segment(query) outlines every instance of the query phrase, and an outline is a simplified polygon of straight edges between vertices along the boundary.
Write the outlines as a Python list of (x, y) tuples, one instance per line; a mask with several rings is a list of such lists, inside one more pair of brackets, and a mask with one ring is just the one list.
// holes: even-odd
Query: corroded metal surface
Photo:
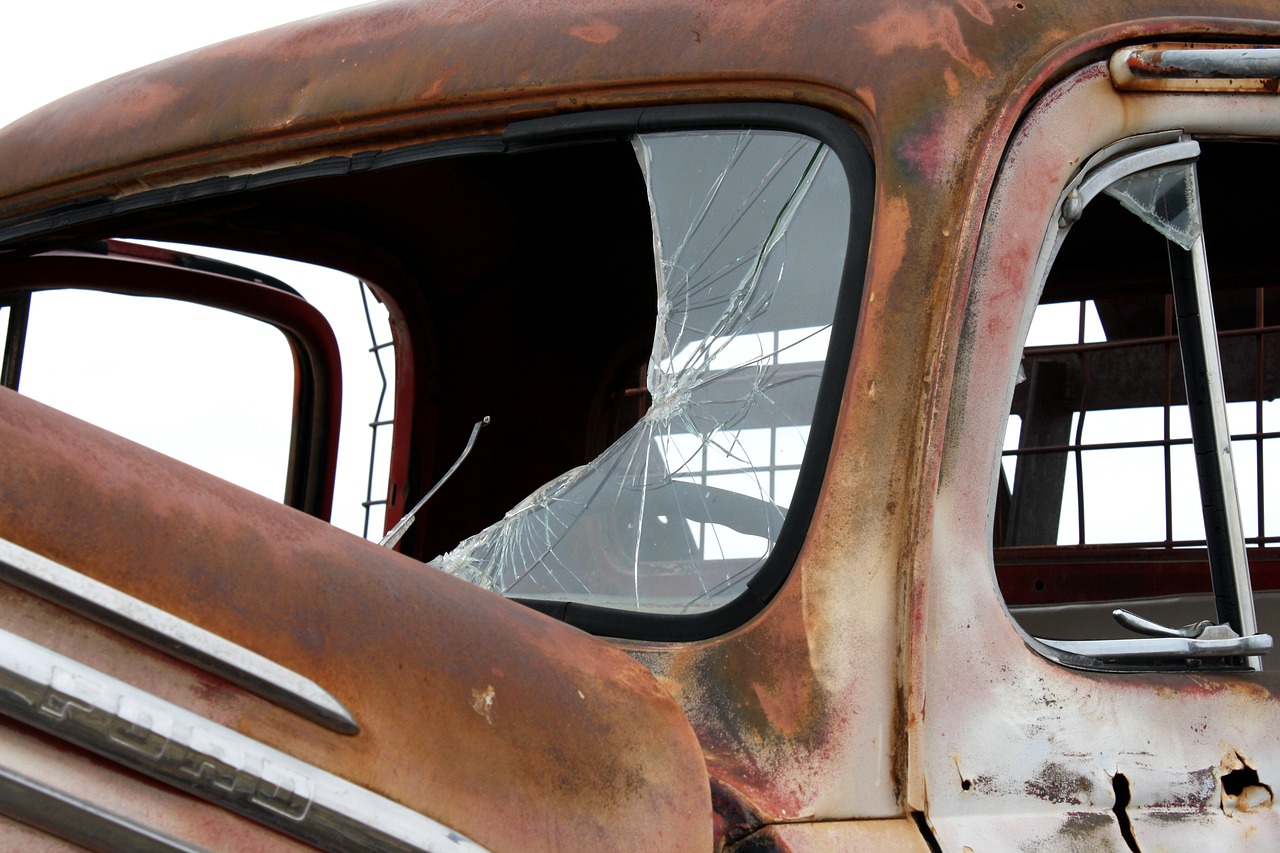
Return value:
[(988, 239), (975, 259), (969, 316), (963, 331), (935, 521), (927, 593), (915, 606), (914, 641), (924, 652), (912, 680), (912, 800), (926, 803), (943, 848), (1008, 844), (1012, 838), (1034, 850), (1247, 849), (1280, 831), (1280, 819), (1264, 789), (1280, 778), (1280, 678), (1275, 674), (1178, 673), (1115, 675), (1068, 670), (1032, 653), (1001, 604), (992, 577), (988, 504), (1001, 425), (1005, 418), (1026, 306), (1036, 302), (1036, 261), (1057, 208), (1058, 195), (1086, 155), (1122, 137), (1173, 127), (1191, 132), (1277, 133), (1280, 111), (1272, 98), (1189, 96), (1133, 102), (1116, 93), (1103, 66), (1096, 64), (1069, 80), (1031, 116), (1009, 156), (986, 223)]
[(872, 853), (876, 851), (894, 851), (898, 853), (927, 853), (930, 849), (917, 826), (908, 818), (897, 819), (772, 825), (753, 835), (734, 848), (730, 848), (730, 853)]
[[(877, 158), (877, 210), (859, 339), (821, 503), (795, 573), (765, 613), (728, 636), (686, 646), (633, 648), (687, 712), (714, 774), (740, 792), (764, 820), (898, 816), (908, 806), (947, 805), (937, 761), (925, 771), (925, 687), (958, 700), (946, 717), (976, 729), (993, 700), (1030, 696), (1045, 702), (1016, 733), (1042, 748), (1053, 702), (1088, 704), (1094, 679), (1035, 663), (1019, 677), (924, 667), (930, 653), (954, 661), (947, 643), (964, 636), (974, 658), (1026, 654), (984, 573), (986, 492), (951, 489), (938, 498), (940, 526), (931, 523), (967, 274), (990, 184), (1015, 123), (1041, 86), (1115, 42), (1198, 35), (1246, 41), (1280, 36), (1271, 0), (1214, 5), (1212, 20), (1194, 0), (1126, 4), (1015, 2), (749, 2), (711, 6), (657, 1), (626, 3), (392, 3), (274, 30), (154, 66), (65, 99), (1, 131), (0, 213), (18, 213), (59, 203), (504, 127), (512, 119), (609, 106), (709, 100), (774, 99), (816, 104), (861, 125)], [(305, 671), (319, 662), (369, 733), (342, 747), (255, 716), (245, 725), (379, 784), (405, 802), (442, 790), (441, 818), (492, 800), (498, 777), (545, 792), (557, 810), (590, 787), (601, 810), (626, 809), (610, 781), (623, 777), (624, 752), (597, 750), (594, 726), (574, 717), (576, 693), (606, 677), (595, 651), (527, 614), (520, 614), (334, 533), (209, 489), (207, 481), (186, 479), (147, 495), (119, 491), (121, 507), (107, 511), (100, 502), (40, 508), (41, 524), (56, 530), (72, 509), (92, 508), (84, 529), (40, 540), (138, 594), (169, 605)], [(1055, 771), (1046, 764), (1042, 795), (1015, 793), (1018, 805), (1090, 798), (1069, 830), (1087, 834), (1109, 820), (1110, 780)], [(519, 728), (572, 753), (568, 767), (608, 766), (533, 780), (552, 760), (520, 764), (517, 738), (485, 728), (535, 698), (534, 708), (567, 710), (566, 718), (534, 715)], [(1250, 720), (1274, 704), (1267, 690), (1250, 682), (1212, 681), (1204, 689)], [(544, 658), (588, 667), (533, 676), (545, 695), (510, 695), (503, 680), (517, 667), (541, 668)], [(427, 686), (438, 681), (474, 690), (477, 710), (461, 714)], [(410, 719), (431, 725), (443, 713), (466, 737), (414, 741)], [(952, 566), (951, 580), (929, 585), (934, 531), (943, 538), (935, 566)], [(476, 613), (466, 632), (431, 615), (457, 607)], [(99, 559), (98, 536), (113, 556), (136, 556), (137, 574)], [(1210, 769), (1226, 758), (1205, 747), (1187, 765)], [(498, 737), (480, 760), (453, 747)], [(170, 504), (198, 508), (199, 526), (173, 516)], [(984, 776), (963, 766), (955, 779), (980, 790)], [(1156, 697), (1152, 684), (1131, 678), (1129, 692)], [(113, 530), (112, 519), (144, 519), (141, 529)], [(958, 617), (967, 607), (984, 616), (978, 630)], [(453, 661), (432, 652), (441, 646), (468, 651)], [(1041, 678), (1054, 678), (1062, 693), (1036, 691)], [(345, 594), (359, 564), (361, 596)], [(994, 735), (981, 742), (995, 753), (1009, 748)], [(29, 423), (20, 423), (12, 440), (30, 441)], [(541, 811), (530, 808), (521, 818), (541, 827)], [(1133, 802), (1148, 795), (1134, 774)], [(265, 536), (261, 516), (281, 527)], [(1259, 765), (1264, 782), (1278, 771)]]
[(339, 733), (355, 734), (360, 728), (345, 709), (318, 685), (252, 652), (167, 613), (0, 538), (0, 579), (159, 649), (190, 664), (225, 679)]
[[(622, 102), (676, 99), (672, 87), (687, 88), (684, 98), (785, 97), (846, 105), (851, 94), (889, 123), (883, 128), (924, 171), (956, 168), (945, 157), (945, 146), (966, 147), (1037, 61), (1078, 32), (1095, 42), (1106, 37), (1105, 29), (1130, 30), (1108, 4), (1024, 4), (975, 0), (920, 3), (907, 10), (891, 0), (770, 3), (762, 0), (719, 6), (644, 1), (613, 4), (389, 2), (376, 7), (335, 13), (235, 40), (147, 67), (70, 96), (9, 126), (0, 137), (8, 167), (0, 186), (2, 213), (78, 195), (127, 192), (204, 174), (227, 174), (220, 164), (236, 163), (235, 171), (310, 159), (316, 154), (358, 151), (436, 132), (454, 135), (466, 127), (493, 129), (516, 117)], [(1200, 28), (1167, 17), (1203, 14), (1203, 4), (1174, 0), (1126, 13), (1159, 20), (1147, 29), (1158, 32)], [(1266, 20), (1275, 10), (1263, 0), (1239, 3), (1236, 17)]]
[(0, 455), (0, 534), (248, 647), (326, 687), (363, 723), (359, 736), (334, 734), (205, 675), (206, 687), (188, 694), (186, 666), (121, 638), (102, 644), (111, 633), (73, 617), (49, 619), (46, 609), (4, 607), (11, 630), (183, 706), (191, 707), (267, 745), (382, 794), (464, 833), (490, 849), (599, 849), (635, 843), (638, 849), (707, 849), (711, 842), (710, 797), (701, 755), (682, 713), (642, 667), (592, 637), (4, 390), (0, 413), (0, 445), (15, 451)]

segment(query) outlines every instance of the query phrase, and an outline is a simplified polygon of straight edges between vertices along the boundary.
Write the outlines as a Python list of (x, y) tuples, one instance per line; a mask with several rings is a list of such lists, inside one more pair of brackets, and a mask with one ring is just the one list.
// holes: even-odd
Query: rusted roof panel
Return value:
[[(967, 1), (902, 5), (891, 0), (752, 2), (708, 6), (664, 0), (582, 5), (568, 2), (423, 3), (394, 0), (275, 28), (176, 57), (77, 92), (0, 130), (5, 169), (0, 177), (0, 213), (86, 194), (118, 194), (198, 175), (221, 174), (428, 137), (467, 125), (492, 128), (513, 117), (655, 99), (655, 92), (681, 89), (696, 98), (795, 98), (874, 110), (890, 139), (911, 124), (919, 135), (901, 141), (920, 178), (948, 162), (944, 148), (963, 144), (1063, 41), (1122, 37), (1135, 27), (1117, 23), (1117, 16), (1153, 18), (1152, 33), (1206, 30), (1208, 22), (1172, 17), (1201, 14), (1203, 3), (1155, 2), (1119, 11), (1111, 3), (1055, 4)], [(1275, 11), (1265, 0), (1244, 0), (1232, 11), (1219, 3), (1214, 15), (1263, 19)], [(1236, 32), (1274, 32), (1274, 25), (1233, 25)]]

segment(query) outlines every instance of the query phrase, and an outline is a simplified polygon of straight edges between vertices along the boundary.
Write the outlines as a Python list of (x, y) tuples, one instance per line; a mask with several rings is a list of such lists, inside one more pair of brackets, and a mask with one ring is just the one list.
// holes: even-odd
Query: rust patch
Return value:
[(568, 33), (575, 38), (596, 45), (603, 45), (614, 41), (622, 32), (621, 27), (603, 19), (593, 19), (592, 21), (569, 28)]
[(1115, 826), (1114, 818), (1108, 812), (1070, 812), (1058, 833), (1059, 838), (1077, 843), (1087, 843), (1100, 846), (1081, 847), (1072, 847), (1068, 849), (1106, 849), (1101, 846), (1103, 839), (1109, 840), (1114, 838)]
[(710, 781), (712, 802), (715, 851), (721, 851), (757, 831), (764, 825), (756, 810), (743, 795), (731, 786), (716, 778), (712, 777)]
[(868, 307), (875, 299), (875, 292), (872, 288), (875, 281), (888, 281), (896, 278), (906, 259), (912, 223), (910, 202), (903, 196), (883, 196), (878, 201), (873, 253), (875, 277), (867, 292)]
[(1230, 817), (1237, 812), (1248, 813), (1271, 807), (1273, 802), (1273, 793), (1270, 786), (1262, 783), (1256, 770), (1248, 764), (1238, 751), (1232, 750), (1222, 760), (1219, 766), (1221, 790), (1221, 805), (1224, 813)]
[(943, 74), (943, 81), (949, 97), (958, 97), (961, 91), (961, 85), (957, 77), (953, 68), (947, 67)]
[[(867, 34), (867, 44), (878, 54), (882, 55), (905, 49), (923, 50), (939, 49), (964, 66), (976, 77), (987, 77), (992, 74), (989, 65), (971, 52), (962, 33), (960, 20), (953, 8), (934, 5), (922, 7), (896, 7), (886, 10), (860, 29)], [(989, 11), (973, 0), (963, 4), (971, 16), (986, 24), (994, 22)]]
[(1043, 765), (1037, 778), (1028, 781), (1025, 786), (1026, 792), (1030, 795), (1049, 802), (1062, 804), (1083, 805), (1092, 801), (1093, 783), (1088, 777), (1072, 771), (1061, 765), (1051, 762)]
[(774, 601), (774, 618), (758, 622), (751, 633), (695, 650), (680, 650), (660, 664), (664, 682), (685, 710), (700, 740), (711, 776), (750, 801), (755, 812), (765, 820), (797, 818), (806, 801), (810, 779), (795, 769), (824, 765), (834, 736), (851, 711), (834, 702), (815, 677), (803, 620), (797, 609), (786, 604), (797, 588), (785, 588)]

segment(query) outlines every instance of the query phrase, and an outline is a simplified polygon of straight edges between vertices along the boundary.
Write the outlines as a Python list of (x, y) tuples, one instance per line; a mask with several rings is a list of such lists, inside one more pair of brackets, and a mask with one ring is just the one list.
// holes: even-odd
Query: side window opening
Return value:
[(396, 354), (388, 311), (369, 284), (343, 271), (281, 257), (203, 245), (156, 243), (194, 258), (250, 269), (270, 279), (282, 282), (322, 315), (335, 339), (341, 365), (340, 390), (341, 418), (338, 433), (332, 507), (328, 520), (339, 528), (375, 541), (382, 535), (390, 485), (391, 430), (395, 421)]
[[(5, 238), (27, 251), (88, 243), (110, 233), (149, 243), (193, 248), (293, 283), (338, 328), (340, 317), (359, 324), (361, 341), (356, 358), (382, 377), (355, 425), (344, 423), (343, 436), (361, 435), (360, 519), (353, 529), (377, 540), (449, 470), (478, 420), (491, 419), (466, 461), (429, 502), (396, 546), (404, 553), (596, 632), (655, 639), (714, 635), (756, 612), (781, 584), (801, 546), (818, 491), (852, 345), (871, 218), (872, 165), (866, 149), (842, 122), (815, 110), (774, 105), (709, 105), (619, 112), (567, 128), (581, 116), (560, 116), (514, 125), (507, 134), (336, 158), (259, 175), (209, 179), (200, 189), (154, 190), (130, 201), (129, 211), (87, 206), (70, 221), (20, 223)], [(306, 261), (371, 282), (372, 331), (359, 299), (333, 312), (300, 280), (259, 262), (260, 257)]]
[[(1272, 550), (1280, 538), (1276, 502), (1266, 473), (1275, 442), (1275, 377), (1280, 374), (1280, 342), (1272, 335), (1270, 259), (1248, 236), (1252, 227), (1230, 186), (1274, 156), (1272, 147), (1209, 142), (1180, 160), (1107, 177), (1059, 246), (1029, 329), (1005, 439), (995, 528), (997, 577), (1010, 610), (1028, 634), (1112, 665), (1240, 665), (1270, 640), (1252, 642), (1254, 602), (1262, 631), (1274, 627)], [(1141, 651), (1131, 637), (1226, 636), (1215, 628), (1161, 634), (1157, 627), (1202, 626), (1223, 623), (1247, 639), (1228, 656)], [(1217, 318), (1202, 353), (1186, 339), (1198, 334), (1197, 310)], [(1122, 607), (1158, 626), (1112, 614)], [(1207, 368), (1182, 367), (1207, 355)], [(1072, 215), (1072, 198), (1064, 198), (1064, 220)], [(1203, 285), (1198, 309), (1191, 288)]]
[(281, 332), (260, 321), (205, 306), (168, 299), (68, 289), (32, 293), (22, 373), (18, 392), (276, 500), (285, 500), (291, 429), (294, 374), (291, 349)]

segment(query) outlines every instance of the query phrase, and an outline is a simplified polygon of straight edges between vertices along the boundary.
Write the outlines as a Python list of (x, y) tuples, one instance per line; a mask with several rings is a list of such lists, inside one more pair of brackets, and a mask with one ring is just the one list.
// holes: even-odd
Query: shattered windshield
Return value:
[(738, 596), (767, 559), (781, 532), (801, 471), (828, 345), (849, 232), (851, 194), (841, 161), (819, 141), (788, 131), (730, 131), (646, 133), (633, 141), (648, 190), (655, 246), (657, 323), (647, 371), (648, 413), (591, 463), (564, 473), (521, 501), (500, 520), (431, 563), (484, 588), (519, 598), (575, 601), (644, 612), (691, 613), (717, 608)]

